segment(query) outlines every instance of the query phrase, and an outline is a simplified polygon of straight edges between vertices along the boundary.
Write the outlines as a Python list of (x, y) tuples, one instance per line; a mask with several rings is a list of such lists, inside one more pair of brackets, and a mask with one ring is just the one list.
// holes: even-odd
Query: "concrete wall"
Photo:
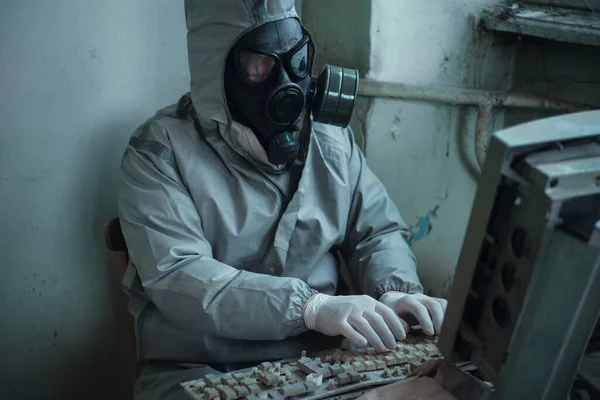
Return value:
[[(372, 0), (369, 78), (385, 81), (494, 90), (499, 89), (564, 98), (600, 107), (600, 82), (598, 75), (600, 48), (483, 31), (478, 26), (478, 17), (484, 9), (500, 5), (500, 0), (453, 1), (433, 0), (425, 2)], [(368, 162), (386, 186), (412, 230), (414, 237), (413, 248), (419, 261), (419, 274), (427, 290), (440, 296), (447, 293), (460, 251), (476, 186), (477, 170), (473, 155), (474, 110), (441, 105), (384, 99), (377, 99), (371, 102), (364, 124)], [(526, 110), (501, 110), (494, 113), (493, 130), (551, 115), (547, 112)]]
[(325, 1), (319, 0), (303, 0), (303, 23), (312, 35), (316, 48), (315, 72), (319, 70), (325, 64), (330, 64), (342, 66), (350, 66), (359, 70), (362, 77), (369, 71), (370, 40), (371, 0), (329, 0)]
[(116, 195), (119, 161), (131, 131), (159, 108), (176, 101), (189, 85), (188, 79), (183, 5), (179, 2), (149, 2), (141, 0), (91, 2), (74, 0), (37, 1), (31, 0), (8, 0), (2, 2), (0, 17), (0, 288), (0, 399), (53, 398), (121, 399), (130, 396), (133, 377), (133, 362), (115, 257), (104, 249), (102, 228), (105, 221), (116, 215)]
[[(473, 145), (474, 119), (473, 110), (438, 104), (376, 98), (372, 103), (366, 119), (366, 151), (369, 164), (384, 183), (413, 232), (413, 248), (419, 261), (419, 274), (427, 292), (443, 296), (449, 289), (469, 217), (476, 186), (476, 174)], [(510, 46), (490, 46), (492, 38), (477, 32), (477, 17), (483, 8), (499, 3), (493, 0), (459, 1), (432, 0), (419, 2), (404, 0), (393, 2), (373, 0), (371, 31), (372, 46), (369, 77), (378, 80), (416, 84), (471, 88), (495, 89), (503, 87), (510, 70), (510, 62), (512, 51)]]

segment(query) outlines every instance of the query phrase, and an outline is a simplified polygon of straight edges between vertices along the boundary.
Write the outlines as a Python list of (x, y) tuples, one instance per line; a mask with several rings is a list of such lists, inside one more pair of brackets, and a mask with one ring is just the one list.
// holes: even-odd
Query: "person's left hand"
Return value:
[(387, 292), (380, 297), (379, 301), (386, 305), (396, 312), (401, 318), (407, 333), (410, 325), (414, 325), (413, 321), (418, 323), (427, 335), (439, 334), (443, 321), (447, 305), (447, 301), (444, 299), (431, 297), (423, 294), (410, 294), (399, 292)]

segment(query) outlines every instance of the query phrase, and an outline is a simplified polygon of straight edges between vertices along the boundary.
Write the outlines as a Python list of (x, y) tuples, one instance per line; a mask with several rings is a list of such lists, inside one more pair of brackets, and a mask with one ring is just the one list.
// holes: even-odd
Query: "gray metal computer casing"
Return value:
[(495, 386), (491, 399), (567, 399), (578, 368), (598, 319), (600, 308), (600, 111), (590, 111), (534, 121), (498, 132), (491, 139), (454, 278), (447, 311), (438, 346), (446, 359), (456, 361), (473, 361)]

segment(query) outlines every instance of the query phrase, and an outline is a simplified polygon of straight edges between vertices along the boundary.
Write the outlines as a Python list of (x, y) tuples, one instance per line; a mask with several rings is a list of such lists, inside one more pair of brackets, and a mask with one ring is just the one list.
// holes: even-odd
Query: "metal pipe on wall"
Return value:
[(432, 102), (455, 105), (478, 106), (479, 110), (476, 126), (475, 141), (475, 152), (478, 165), (481, 169), (484, 163), (490, 134), (490, 124), (494, 107), (524, 108), (554, 110), (568, 113), (592, 109), (589, 105), (561, 99), (521, 93), (511, 93), (507, 92), (418, 85), (379, 81), (367, 79), (362, 79), (359, 85), (358, 95), (364, 97), (390, 98)]
[(546, 109), (573, 112), (591, 108), (590, 106), (580, 103), (559, 99), (528, 94), (470, 89), (417, 85), (362, 79), (359, 85), (358, 96), (370, 97), (399, 98), (434, 102), (459, 105), (485, 106), (489, 105), (493, 107), (498, 106), (521, 108)]
[(480, 105), (479, 111), (476, 123), (475, 136), (475, 152), (477, 163), (481, 171), (483, 167), (487, 151), (489, 139), (490, 127), (493, 115), (492, 112), (493, 107), (490, 105)]

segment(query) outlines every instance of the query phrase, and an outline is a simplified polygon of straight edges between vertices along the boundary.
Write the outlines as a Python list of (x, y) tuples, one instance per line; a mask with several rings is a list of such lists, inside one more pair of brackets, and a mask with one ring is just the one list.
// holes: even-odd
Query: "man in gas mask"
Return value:
[[(446, 301), (422, 295), (414, 257), (406, 242), (407, 228), (383, 186), (367, 166), (347, 127), (358, 82), (355, 71), (334, 67), (326, 68), (317, 81), (310, 78), (315, 49), (310, 37), (297, 18), (293, 1), (185, 0), (192, 90), (175, 105), (162, 110), (135, 131), (123, 158), (119, 205), (119, 214), (131, 261), (124, 282), (131, 299), (130, 310), (135, 317), (139, 359), (144, 369), (136, 388), (136, 398), (176, 398), (182, 394), (178, 383), (218, 371), (232, 370), (266, 361), (299, 356), (302, 350), (316, 350), (338, 346), (343, 336), (360, 346), (370, 345), (379, 350), (394, 347), (396, 340), (403, 340), (411, 324), (420, 324), (425, 333), (435, 334), (441, 327)], [(363, 295), (343, 295), (338, 272), (343, 259), (354, 289)]]

